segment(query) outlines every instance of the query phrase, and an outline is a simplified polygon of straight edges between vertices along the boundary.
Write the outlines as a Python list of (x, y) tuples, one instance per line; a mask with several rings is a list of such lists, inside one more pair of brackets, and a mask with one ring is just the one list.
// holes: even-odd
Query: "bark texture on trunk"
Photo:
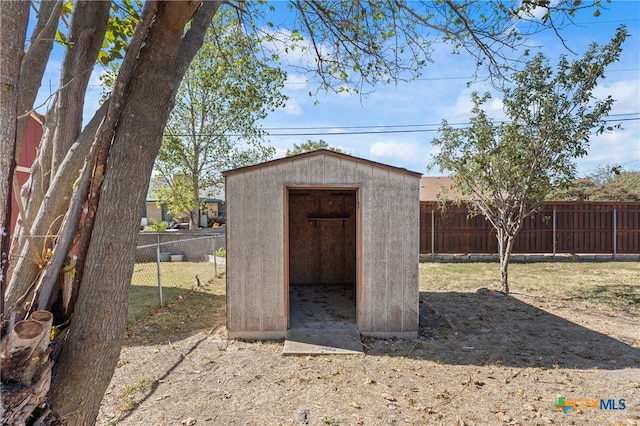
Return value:
[(514, 238), (508, 235), (506, 231), (498, 231), (497, 234), (499, 250), (500, 250), (499, 254), (501, 277), (501, 286), (500, 291), (506, 294), (510, 292), (508, 280), (508, 268), (511, 254), (513, 246)]
[[(20, 70), (26, 36), (30, 4), (26, 2), (3, 2), (0, 6), (0, 127), (0, 169), (9, 172), (0, 174), (0, 288), (4, 296), (8, 266), (8, 259), (10, 247), (9, 234), (11, 223), (12, 184), (16, 161), (15, 157), (17, 146), (17, 113), (19, 94), (19, 82)], [(4, 315), (4, 305), (0, 302), (1, 311)], [(7, 34), (13, 35), (8, 38)]]
[[(53, 387), (50, 395), (52, 408), (65, 419), (65, 425), (85, 425), (94, 423), (104, 394), (117, 363), (126, 324), (128, 297), (141, 210), (144, 202), (154, 161), (160, 146), (165, 122), (172, 107), (177, 88), (187, 67), (201, 44), (206, 27), (219, 6), (218, 2), (184, 2), (159, 2), (155, 22), (150, 29), (137, 61), (137, 67), (124, 102), (109, 155), (96, 216), (96, 221), (87, 255), (84, 275), (69, 333), (53, 373)], [(193, 16), (190, 29), (185, 36), (184, 29)], [(139, 53), (128, 51), (127, 55)]]
[(58, 111), (57, 117), (60, 122), (56, 126), (57, 133), (52, 156), (51, 169), (55, 174), (66, 153), (81, 133), (84, 102), (84, 97), (96, 60), (104, 39), (111, 5), (110, 1), (100, 1), (86, 0), (75, 3), (71, 28), (69, 34), (70, 46), (63, 60), (61, 80), (62, 85), (58, 94), (59, 98), (55, 105)]
[(62, 7), (62, 0), (40, 2), (37, 18), (30, 40), (30, 45), (22, 62), (21, 73), (18, 113), (17, 150), (16, 158), (18, 159), (26, 130), (29, 113), (33, 108), (38, 91), (41, 86), (42, 80), (50, 54), (53, 48), (57, 26)]
[[(38, 155), (32, 166), (32, 175), (21, 191), (22, 202), (26, 209), (26, 218), (17, 234), (17, 242), (12, 250), (17, 256), (12, 267), (12, 281), (5, 299), (8, 306), (14, 306), (38, 275), (45, 259), (46, 250), (53, 248), (53, 242), (69, 204), (73, 190), (73, 183), (77, 178), (94, 135), (88, 135), (89, 139), (80, 137), (85, 93), (97, 55), (102, 45), (110, 9), (110, 1), (80, 1), (75, 4), (69, 36), (70, 45), (64, 57), (60, 86), (54, 105), (47, 115)], [(75, 149), (82, 151), (75, 153), (73, 168), (61, 167), (63, 163)], [(78, 141), (85, 142), (82, 146), (73, 145)]]
[[(98, 127), (104, 116), (107, 105), (103, 105), (84, 129), (81, 135), (67, 153), (67, 155), (46, 194), (42, 199), (40, 210), (37, 211), (29, 230), (23, 229), (12, 249), (12, 270), (10, 276), (10, 283), (5, 296), (6, 306), (12, 310), (20, 310), (24, 316), (24, 304), (26, 300), (21, 299), (41, 271), (32, 250), (41, 253), (47, 239), (40, 236), (49, 232), (52, 219), (60, 217), (64, 214), (69, 205), (69, 201), (72, 197), (74, 183), (78, 177), (84, 161), (90, 150)], [(30, 244), (27, 238), (27, 232), (33, 236), (34, 244)], [(61, 220), (57, 220), (58, 226)]]

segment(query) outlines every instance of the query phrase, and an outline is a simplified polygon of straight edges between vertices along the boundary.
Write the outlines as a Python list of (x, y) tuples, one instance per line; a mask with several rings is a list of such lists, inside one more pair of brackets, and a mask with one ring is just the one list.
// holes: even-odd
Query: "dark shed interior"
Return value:
[(355, 322), (356, 262), (356, 190), (328, 189), (289, 189), (288, 197), (289, 201), (289, 272), (290, 327), (307, 326), (313, 323), (329, 324), (338, 321)]

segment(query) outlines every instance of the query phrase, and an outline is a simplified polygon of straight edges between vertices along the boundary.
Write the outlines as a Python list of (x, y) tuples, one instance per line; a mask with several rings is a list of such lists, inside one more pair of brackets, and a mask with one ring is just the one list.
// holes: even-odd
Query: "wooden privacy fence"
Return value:
[[(541, 212), (526, 220), (514, 243), (513, 254), (606, 254), (640, 254), (640, 202), (549, 202), (543, 204)], [(497, 254), (498, 250), (495, 232), (490, 223), (481, 216), (469, 218), (467, 208), (464, 204), (460, 206), (448, 203), (441, 207), (438, 202), (420, 202), (420, 254)]]

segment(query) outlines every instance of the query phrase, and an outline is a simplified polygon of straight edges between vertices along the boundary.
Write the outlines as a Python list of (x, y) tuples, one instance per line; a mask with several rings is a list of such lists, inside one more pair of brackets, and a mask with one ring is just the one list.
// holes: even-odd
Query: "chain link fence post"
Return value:
[(156, 256), (157, 276), (158, 294), (159, 302), (159, 306), (163, 306), (162, 286), (161, 281), (161, 272), (160, 263), (161, 259), (160, 248), (160, 234), (157, 235)]

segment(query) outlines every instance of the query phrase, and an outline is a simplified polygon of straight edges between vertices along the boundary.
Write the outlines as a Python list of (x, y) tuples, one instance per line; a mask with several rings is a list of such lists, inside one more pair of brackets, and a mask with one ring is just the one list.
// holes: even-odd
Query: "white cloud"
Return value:
[(286, 103), (286, 104), (284, 108), (284, 112), (288, 115), (301, 115), (303, 112), (303, 110), (299, 103), (293, 99), (289, 98)]
[(488, 103), (488, 107), (484, 110), (492, 117), (497, 118), (501, 118), (505, 116), (504, 111), (504, 105), (502, 99), (494, 98)]
[(622, 80), (609, 85), (605, 85), (597, 86), (594, 90), (594, 96), (598, 99), (604, 99), (610, 95), (615, 101), (612, 108), (612, 114), (637, 113), (640, 106), (640, 80)]
[(308, 87), (308, 83), (307, 79), (304, 75), (293, 73), (287, 73), (287, 77), (285, 83), (287, 90), (303, 90)]
[[(621, 123), (623, 128), (619, 129), (596, 136), (590, 137), (588, 157), (578, 160), (579, 167), (578, 168), (579, 173), (584, 174), (592, 173), (598, 167), (608, 165), (622, 165), (624, 169), (633, 170), (637, 170), (640, 166), (640, 140), (637, 139), (640, 132), (640, 123), (637, 121), (628, 121)], [(612, 119), (611, 124), (616, 123)]]
[[(455, 101), (452, 105), (444, 106), (443, 111), (445, 115), (444, 118), (451, 122), (458, 121), (466, 121), (471, 117), (471, 113), (474, 106), (470, 95), (475, 91), (482, 95), (489, 90), (487, 86), (478, 86), (471, 88), (466, 88), (460, 91)], [(504, 118), (503, 105), (502, 100), (496, 93), (492, 93), (492, 98), (487, 101), (482, 107), (489, 116), (495, 119), (499, 120)]]
[(404, 143), (392, 141), (382, 141), (373, 143), (370, 148), (369, 153), (372, 157), (382, 159), (403, 159), (419, 157), (424, 157), (423, 149), (416, 145), (408, 143)]

